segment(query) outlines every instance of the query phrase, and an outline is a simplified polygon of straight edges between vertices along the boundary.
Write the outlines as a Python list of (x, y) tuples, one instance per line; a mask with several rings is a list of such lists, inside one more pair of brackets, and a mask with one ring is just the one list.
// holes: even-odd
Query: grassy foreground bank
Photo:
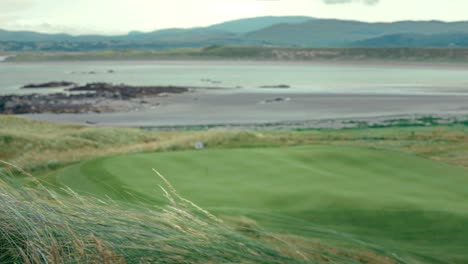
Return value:
[[(2, 235), (0, 242), (3, 260), (35, 263), (45, 257), (49, 263), (92, 262), (152, 263), (157, 260), (163, 263), (221, 263), (384, 263), (467, 263), (466, 250), (468, 227), (466, 183), (467, 179), (468, 131), (465, 125), (421, 127), (364, 128), (339, 130), (316, 130), (296, 132), (199, 131), (149, 132), (136, 129), (99, 128), (38, 122), (12, 117), (0, 117), (0, 158), (15, 164), (39, 176), (40, 182), (3, 164), (0, 188)], [(167, 177), (181, 195), (199, 204), (203, 209), (186, 200), (180, 199), (166, 182), (152, 172), (150, 168), (157, 168)], [(200, 151), (193, 150), (193, 142), (204, 141), (207, 149)], [(21, 183), (4, 175), (9, 173), (21, 176)]]
[[(106, 199), (99, 199), (88, 196), (80, 196), (70, 189), (58, 195), (53, 189), (46, 188), (40, 183), (34, 188), (25, 188), (2, 174), (0, 183), (0, 263), (7, 263), (143, 263), (327, 263), (331, 261), (338, 263), (359, 263), (359, 257), (374, 262), (380, 259), (388, 259), (368, 252), (337, 251), (325, 247), (305, 248), (306, 240), (289, 238), (280, 238), (258, 230), (253, 225), (247, 229), (235, 229), (179, 195), (169, 184), (160, 187), (164, 192), (170, 204), (161, 207), (124, 203)], [(255, 238), (248, 233), (255, 232)]]

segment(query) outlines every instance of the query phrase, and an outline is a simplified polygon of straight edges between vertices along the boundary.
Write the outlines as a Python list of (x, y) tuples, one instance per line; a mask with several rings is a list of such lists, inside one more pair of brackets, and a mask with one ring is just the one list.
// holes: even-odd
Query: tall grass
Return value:
[(162, 180), (159, 187), (168, 200), (168, 204), (164, 206), (149, 206), (147, 202), (129, 204), (110, 200), (78, 195), (73, 190), (66, 188), (56, 192), (44, 186), (37, 179), (32, 178), (36, 186), (26, 187), (14, 178), (4, 169), (0, 174), (0, 263), (29, 263), (33, 264), (46, 263), (397, 263), (389, 258), (379, 256), (370, 252), (351, 253), (329, 248), (322, 245), (314, 247), (302, 240), (276, 236), (263, 231), (247, 221), (242, 222), (240, 229), (226, 223), (190, 201), (180, 196), (165, 178), (158, 173)]
[[(1, 226), (0, 247), (0, 262), (51, 263), (183, 263), (232, 262), (281, 263), (292, 261), (292, 259), (271, 248), (238, 234), (212, 216), (188, 203), (172, 198), (173, 204), (163, 207), (147, 207), (117, 203), (113, 201), (80, 196), (68, 189), (66, 198), (40, 185), (37, 189), (24, 188), (10, 178), (0, 183), (0, 222)], [(168, 198), (172, 194), (167, 192)]]
[(151, 208), (125, 204), (118, 204), (111, 200), (105, 201), (93, 198), (80, 196), (68, 189), (68, 197), (62, 197), (38, 183), (38, 189), (23, 188), (13, 179), (4, 177), (0, 184), (0, 221), (1, 225), (0, 248), (0, 261), (14, 263), (139, 263), (143, 262), (174, 263), (224, 262), (229, 261), (242, 262), (247, 261), (277, 263), (291, 260), (276, 251), (241, 236), (219, 223), (219, 220), (199, 209), (191, 211), (192, 204), (177, 202), (171, 196), (170, 192), (166, 192), (167, 197), (171, 199), (172, 205), (161, 208), (157, 207)]

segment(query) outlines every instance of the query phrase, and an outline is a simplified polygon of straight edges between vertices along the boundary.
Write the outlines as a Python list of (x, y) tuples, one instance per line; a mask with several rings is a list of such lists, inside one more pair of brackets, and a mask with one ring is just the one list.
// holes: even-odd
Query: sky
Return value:
[(151, 31), (164, 28), (205, 26), (229, 20), (251, 17), (273, 15), (273, 16), (300, 15), (323, 18), (347, 19), (374, 22), (387, 22), (403, 20), (434, 20), (453, 21), (468, 20), (468, 0), (0, 0), (0, 28), (10, 30), (30, 30), (51, 33), (63, 32), (73, 34), (123, 34), (133, 30), (144, 31)]

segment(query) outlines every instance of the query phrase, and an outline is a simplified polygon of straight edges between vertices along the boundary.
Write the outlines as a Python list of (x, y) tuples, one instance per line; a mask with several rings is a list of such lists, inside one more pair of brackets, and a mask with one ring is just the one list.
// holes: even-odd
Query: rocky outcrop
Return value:
[(92, 92), (99, 96), (109, 97), (114, 98), (119, 98), (124, 100), (134, 98), (149, 96), (157, 96), (161, 94), (176, 93), (181, 93), (189, 91), (189, 88), (184, 87), (166, 86), (131, 86), (123, 84), (117, 85), (106, 83), (91, 83), (83, 86), (79, 86), (68, 89), (68, 91)]
[(282, 84), (278, 85), (268, 85), (260, 86), (260, 88), (267, 88), (282, 89), (286, 89), (290, 88), (290, 86), (285, 84)]
[(67, 87), (77, 85), (76, 83), (72, 82), (63, 81), (60, 81), (56, 82), (51, 82), (36, 84), (29, 84), (22, 87), (22, 89), (28, 89), (45, 88), (56, 88)]
[(73, 113), (96, 112), (100, 111), (92, 104), (93, 100), (90, 100), (92, 95), (83, 94), (81, 95), (68, 95), (64, 93), (56, 93), (54, 94), (42, 95), (38, 94), (22, 95), (16, 95), (0, 96), (0, 113), (7, 114), (15, 114), (38, 113), (48, 112), (55, 113)]
[[(39, 113), (76, 113), (128, 111), (147, 106), (151, 107), (150, 103), (142, 99), (149, 99), (163, 95), (188, 92), (191, 88), (183, 87), (161, 86), (137, 87), (123, 84), (116, 85), (105, 83), (93, 83), (82, 86), (78, 86), (68, 89), (66, 92), (47, 94), (8, 95), (0, 96), (0, 114), (16, 114)], [(155, 103), (153, 106), (159, 104)]]
[(260, 104), (263, 104), (278, 103), (291, 101), (291, 98), (287, 97), (276, 97), (278, 98), (267, 99), (260, 102)]

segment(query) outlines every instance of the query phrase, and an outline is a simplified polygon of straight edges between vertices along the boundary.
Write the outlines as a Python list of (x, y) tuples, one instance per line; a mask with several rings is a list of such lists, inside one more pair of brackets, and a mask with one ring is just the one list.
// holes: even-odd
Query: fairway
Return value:
[(256, 220), (263, 227), (280, 232), (310, 237), (319, 237), (331, 232), (384, 246), (390, 251), (413, 256), (436, 263), (463, 263), (468, 260), (468, 187), (468, 170), (399, 152), (363, 148), (330, 146), (306, 146), (282, 148), (210, 149), (206, 150), (140, 154), (107, 157), (70, 166), (46, 177), (50, 183), (68, 186), (77, 192), (133, 202), (145, 200), (151, 203), (162, 203), (166, 201), (158, 185), (162, 182), (151, 170), (155, 168), (168, 178), (181, 195), (220, 216), (245, 216)]

